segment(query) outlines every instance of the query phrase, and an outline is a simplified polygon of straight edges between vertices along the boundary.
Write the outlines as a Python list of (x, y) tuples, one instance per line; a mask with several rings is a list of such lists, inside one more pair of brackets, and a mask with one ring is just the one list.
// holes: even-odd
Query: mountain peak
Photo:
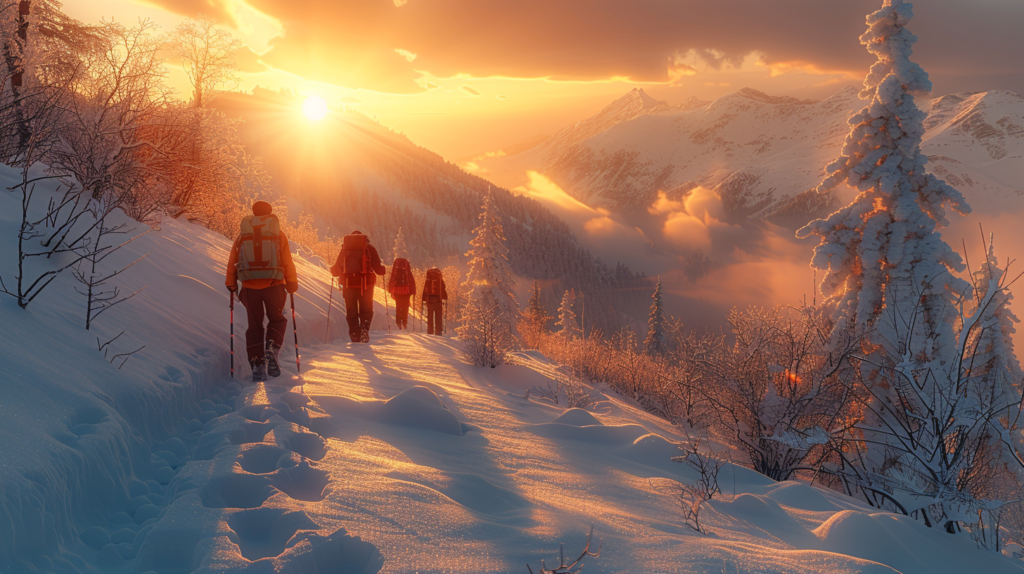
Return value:
[(623, 96), (614, 101), (605, 108), (602, 113), (606, 111), (625, 108), (632, 109), (647, 110), (662, 106), (668, 106), (667, 102), (657, 100), (649, 95), (641, 88), (634, 88)]

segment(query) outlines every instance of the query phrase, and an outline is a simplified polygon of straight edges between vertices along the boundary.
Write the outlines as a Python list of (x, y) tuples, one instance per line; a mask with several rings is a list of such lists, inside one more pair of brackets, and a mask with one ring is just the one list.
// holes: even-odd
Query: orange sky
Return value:
[[(659, 0), (523, 0), (508, 2), (465, 0), (150, 0), (66, 0), (64, 10), (86, 23), (112, 17), (126, 24), (147, 16), (169, 31), (185, 16), (205, 13), (220, 19), (246, 46), (239, 63), (244, 71), (239, 89), (284, 87), (324, 97), (332, 106), (352, 105), (426, 147), (460, 163), (545, 135), (590, 115), (635, 86), (673, 105), (693, 96), (709, 100), (744, 87), (807, 98), (824, 98), (847, 84), (858, 84), (871, 60), (856, 39), (863, 30), (863, 16), (881, 3), (875, 0), (774, 0), (663, 1)], [(1024, 52), (1024, 39), (1014, 31), (1024, 22), (1024, 3), (1001, 0), (918, 0), (914, 31), (921, 37), (917, 58), (932, 75), (937, 93), (1002, 88), (1024, 92), (1024, 63), (1015, 55)], [(170, 79), (182, 94), (188, 92), (183, 73), (175, 68)]]

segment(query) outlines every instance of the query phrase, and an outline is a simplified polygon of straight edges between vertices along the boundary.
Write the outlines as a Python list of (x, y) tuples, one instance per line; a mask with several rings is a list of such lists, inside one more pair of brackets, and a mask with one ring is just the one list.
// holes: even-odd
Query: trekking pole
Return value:
[(230, 374), (232, 379), (234, 379), (234, 334), (233, 315), (235, 295), (234, 291), (230, 291)]
[(326, 333), (325, 342), (329, 342), (329, 338), (330, 316), (333, 303), (333, 287), (334, 281), (333, 276), (330, 281), (330, 286), (329, 305), (327, 315), (327, 328)]
[(385, 274), (384, 289), (386, 312), (386, 320), (388, 334), (392, 333), (391, 332), (389, 307), (388, 290), (387, 274)]
[(442, 335), (446, 335), (448, 324), (448, 302), (443, 300), (444, 312), (444, 321), (442, 327)]
[(297, 374), (301, 374), (299, 350), (297, 337), (296, 317), (294, 299), (294, 292), (290, 296), (292, 318), (294, 342), (297, 370)]

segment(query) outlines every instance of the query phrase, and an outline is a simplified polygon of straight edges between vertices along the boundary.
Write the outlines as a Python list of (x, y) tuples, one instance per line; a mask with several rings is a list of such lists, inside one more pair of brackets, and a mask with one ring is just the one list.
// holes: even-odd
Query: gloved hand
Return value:
[(289, 294), (293, 294), (297, 292), (298, 288), (298, 282), (287, 282), (286, 285), (286, 290)]
[(227, 285), (226, 287), (228, 291), (233, 293), (237, 293), (238, 289), (237, 283), (232, 285)]

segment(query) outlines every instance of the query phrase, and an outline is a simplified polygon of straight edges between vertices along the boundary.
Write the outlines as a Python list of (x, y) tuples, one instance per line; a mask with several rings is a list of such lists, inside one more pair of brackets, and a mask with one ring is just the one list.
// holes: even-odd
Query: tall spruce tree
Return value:
[(501, 221), (489, 192), (484, 198), (480, 216), (480, 224), (474, 231), (474, 237), (470, 242), (471, 249), (466, 253), (469, 263), (466, 284), (469, 300), (476, 303), (483, 308), (494, 308), (513, 329), (519, 317), (519, 305), (514, 290), (515, 280), (511, 272), (507, 257), (508, 253)]
[[(865, 79), (861, 96), (870, 102), (850, 119), (851, 129), (840, 156), (826, 168), (827, 176), (817, 191), (828, 191), (845, 182), (859, 192), (853, 202), (826, 218), (811, 222), (797, 233), (799, 237), (820, 236), (811, 265), (825, 274), (820, 287), (833, 316), (832, 341), (836, 349), (851, 333), (863, 342), (853, 364), (860, 368), (842, 375), (856, 381), (865, 415), (846, 444), (856, 455), (843, 455), (844, 467), (835, 469), (865, 492), (885, 498), (928, 525), (956, 532), (958, 523), (978, 523), (979, 513), (995, 506), (984, 498), (986, 478), (971, 469), (1000, 465), (1012, 458), (1014, 440), (993, 422), (1009, 408), (981, 400), (994, 381), (973, 367), (970, 340), (984, 332), (980, 325), (1002, 287), (985, 279), (974, 310), (969, 315), (959, 303), (970, 298), (970, 284), (953, 273), (965, 269), (960, 257), (942, 239), (936, 228), (947, 225), (946, 208), (965, 215), (970, 209), (960, 192), (924, 170), (928, 158), (920, 152), (924, 115), (913, 98), (932, 89), (926, 73), (909, 59), (917, 39), (906, 27), (913, 17), (912, 6), (902, 0), (885, 0), (881, 9), (867, 16), (868, 30), (859, 39), (877, 59)], [(1006, 450), (995, 444), (993, 430), (1001, 432)]]
[(652, 302), (649, 315), (648, 326), (648, 332), (643, 344), (645, 352), (650, 355), (664, 355), (667, 350), (667, 339), (665, 331), (665, 318), (663, 310), (662, 295), (662, 284), (659, 278), (654, 292), (652, 296)]
[(911, 5), (900, 0), (886, 0), (882, 8), (867, 17), (868, 29), (859, 39), (877, 59), (866, 76), (860, 96), (870, 102), (849, 120), (851, 127), (840, 156), (826, 167), (827, 177), (818, 187), (819, 194), (846, 183), (860, 192), (853, 202), (824, 219), (814, 220), (797, 232), (798, 237), (819, 236), (822, 241), (815, 249), (811, 266), (825, 273), (819, 288), (828, 303), (834, 305), (835, 332), (861, 328), (875, 328), (874, 343), (908, 339), (914, 347), (907, 350), (928, 362), (948, 356), (955, 341), (950, 314), (956, 307), (954, 302), (968, 291), (969, 285), (952, 273), (964, 269), (961, 259), (942, 239), (935, 227), (946, 224), (946, 206), (963, 215), (971, 211), (960, 192), (924, 170), (928, 158), (920, 151), (925, 113), (918, 109), (913, 96), (929, 93), (932, 85), (923, 69), (910, 59), (916, 38), (906, 27), (913, 15)]
[(573, 306), (573, 294), (567, 289), (563, 295), (558, 311), (558, 320), (556, 324), (559, 336), (568, 339), (578, 335), (580, 329)]

